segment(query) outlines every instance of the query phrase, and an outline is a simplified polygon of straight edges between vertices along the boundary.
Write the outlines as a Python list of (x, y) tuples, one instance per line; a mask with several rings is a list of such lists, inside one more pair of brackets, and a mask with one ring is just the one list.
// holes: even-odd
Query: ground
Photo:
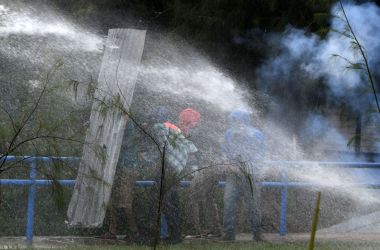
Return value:
[[(248, 234), (239, 234), (236, 242), (222, 242), (216, 239), (208, 239), (186, 240), (181, 244), (175, 245), (160, 245), (158, 249), (178, 250), (181, 249), (222, 250), (232, 249), (237, 250), (253, 249), (258, 250), (290, 250), (307, 249), (308, 234), (289, 234), (284, 237), (274, 234), (264, 234), (264, 242), (258, 243), (251, 241), (251, 236)], [(128, 246), (122, 241), (106, 241), (97, 239), (90, 237), (35, 237), (33, 245), (34, 249), (50, 249), (54, 248), (72, 250), (86, 249), (91, 250), (103, 250), (108, 249), (112, 250), (125, 249), (139, 250), (152, 249), (146, 246)], [(369, 250), (380, 249), (380, 237), (376, 234), (321, 234), (317, 235), (316, 250), (333, 250), (338, 249), (351, 250)], [(2, 237), (0, 240), (0, 249), (20, 249), (25, 248), (25, 237)]]

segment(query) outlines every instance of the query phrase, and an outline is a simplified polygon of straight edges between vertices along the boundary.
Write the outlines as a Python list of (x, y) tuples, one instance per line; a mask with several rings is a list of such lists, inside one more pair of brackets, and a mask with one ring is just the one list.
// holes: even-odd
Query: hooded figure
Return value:
[(165, 180), (169, 186), (165, 193), (163, 215), (161, 218), (161, 235), (162, 239), (168, 242), (176, 243), (181, 241), (180, 208), (180, 202), (178, 190), (179, 185), (176, 180), (178, 176), (187, 165), (189, 154), (197, 152), (197, 149), (193, 143), (185, 137), (189, 132), (190, 128), (193, 128), (198, 122), (200, 118), (200, 113), (192, 109), (184, 109), (179, 116), (179, 127), (168, 121), (155, 124), (154, 126), (155, 138), (163, 152), (165, 152)]
[(169, 109), (165, 108), (167, 107), (160, 106), (156, 106), (158, 107), (153, 108), (151, 112), (151, 116), (155, 124), (156, 123), (160, 123), (165, 122), (169, 120)]
[(160, 143), (160, 148), (165, 148), (165, 160), (167, 164), (173, 168), (179, 173), (184, 169), (187, 163), (188, 158), (189, 154), (197, 152), (197, 149), (193, 143), (185, 137), (189, 132), (190, 128), (194, 128), (200, 119), (200, 113), (190, 108), (184, 110), (180, 113), (179, 120), (180, 127), (178, 127), (172, 123), (168, 122), (160, 123), (155, 125), (154, 128), (159, 145)]
[(260, 192), (257, 179), (260, 171), (259, 168), (263, 159), (265, 148), (265, 139), (263, 134), (259, 129), (252, 126), (249, 112), (237, 109), (232, 111), (228, 118), (230, 126), (225, 133), (224, 140), (221, 146), (224, 157), (227, 158), (231, 166), (227, 171), (226, 185), (224, 195), (224, 223), (223, 228), (224, 234), (223, 238), (226, 240), (235, 240), (235, 234), (236, 206), (241, 198), (243, 198), (248, 209), (248, 217), (253, 235), (254, 240), (260, 240), (261, 236), (261, 223)]
[(128, 229), (126, 235), (125, 240), (130, 243), (138, 241), (140, 236), (139, 235), (137, 224), (135, 219), (133, 207), (134, 187), (135, 183), (139, 176), (141, 162), (138, 156), (140, 134), (133, 121), (129, 120), (125, 129), (119, 157), (116, 169), (115, 180), (113, 184), (110, 203), (110, 215), (108, 219), (108, 231), (101, 235), (100, 238), (111, 239), (116, 239), (117, 231), (117, 227), (119, 223), (117, 216), (118, 211), (122, 211), (125, 216), (128, 225)]
[(199, 112), (193, 109), (189, 108), (188, 108), (180, 112), (179, 119), (179, 126), (184, 134), (187, 136), (189, 133), (190, 129), (195, 127), (200, 120), (201, 115), (200, 114)]
[(231, 163), (247, 162), (251, 163), (256, 162), (262, 160), (265, 152), (265, 139), (263, 133), (259, 129), (252, 126), (251, 123), (251, 116), (249, 112), (242, 110), (237, 109), (232, 111), (228, 117), (228, 121), (230, 126), (226, 131), (224, 137), (224, 141), (222, 144), (222, 152), (229, 161)]
[[(138, 154), (141, 166), (149, 168), (155, 168), (160, 161), (160, 155), (158, 149), (157, 151), (157, 146), (153, 140), (147, 134), (146, 136), (143, 132), (143, 136), (141, 136), (139, 143), (141, 145)], [(142, 126), (149, 134), (154, 135), (155, 131), (154, 130), (154, 125), (156, 124), (163, 123), (169, 120), (169, 116), (170, 110), (165, 107), (161, 106), (157, 106), (152, 108), (149, 114), (149, 121), (145, 122), (141, 124)]]

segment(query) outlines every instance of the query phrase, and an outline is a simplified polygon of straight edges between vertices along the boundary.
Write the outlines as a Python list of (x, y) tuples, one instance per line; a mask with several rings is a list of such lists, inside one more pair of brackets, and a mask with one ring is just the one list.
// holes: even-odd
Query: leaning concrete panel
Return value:
[(74, 190), (67, 213), (70, 226), (91, 227), (98, 227), (102, 226), (106, 210), (110, 197), (116, 166), (120, 151), (124, 130), (126, 125), (126, 121), (125, 117), (122, 113), (120, 106), (128, 110), (132, 100), (138, 69), (143, 51), (146, 31), (142, 30), (126, 29), (111, 29), (109, 32), (98, 80), (98, 84), (95, 94), (95, 98), (90, 117), (90, 124), (86, 136), (86, 143), (84, 147)]

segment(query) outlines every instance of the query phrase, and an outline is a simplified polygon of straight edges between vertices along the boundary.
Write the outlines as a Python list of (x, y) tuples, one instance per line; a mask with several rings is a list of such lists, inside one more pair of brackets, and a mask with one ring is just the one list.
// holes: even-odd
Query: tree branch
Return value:
[(370, 83), (376, 103), (378, 112), (380, 113), (380, 106), (379, 101), (377, 97), (374, 81), (369, 67), (368, 59), (366, 55), (365, 50), (359, 41), (353, 30), (353, 29), (349, 21), (347, 16), (343, 5), (342, 0), (339, 0), (339, 3), (343, 13), (345, 21), (346, 22), (350, 32), (357, 45), (360, 52), (363, 58), (366, 68), (367, 75), (369, 79)]

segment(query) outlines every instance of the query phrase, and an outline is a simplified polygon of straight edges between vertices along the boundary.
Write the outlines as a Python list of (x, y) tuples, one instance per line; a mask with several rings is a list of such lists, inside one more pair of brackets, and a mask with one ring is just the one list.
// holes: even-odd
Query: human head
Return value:
[(241, 109), (236, 109), (232, 110), (228, 117), (229, 121), (231, 126), (242, 125), (251, 125), (251, 113), (248, 111)]
[(167, 107), (160, 106), (156, 106), (158, 107), (153, 108), (151, 112), (151, 116), (154, 122), (157, 123), (161, 123), (165, 122), (169, 120), (169, 109), (165, 108)]
[(193, 109), (189, 108), (182, 110), (179, 116), (179, 126), (182, 131), (184, 134), (188, 134), (190, 129), (196, 126), (196, 125), (199, 121), (201, 116), (199, 112)]

